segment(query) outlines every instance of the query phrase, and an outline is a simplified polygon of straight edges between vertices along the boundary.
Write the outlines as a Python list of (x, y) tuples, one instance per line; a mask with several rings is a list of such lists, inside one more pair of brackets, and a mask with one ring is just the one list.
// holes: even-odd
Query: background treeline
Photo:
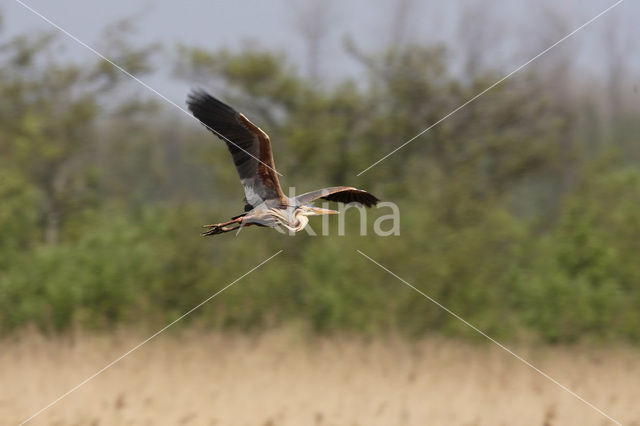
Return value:
[(361, 76), (328, 85), (298, 70), (280, 53), (249, 45), (238, 51), (210, 51), (196, 47), (131, 46), (125, 22), (107, 30), (100, 51), (142, 79), (160, 62), (172, 64), (172, 78), (191, 83), (202, 82), (270, 133), (282, 184), (299, 192), (336, 184), (357, 185), (401, 206), (401, 236), (372, 236), (373, 218), (390, 211), (369, 210), (368, 236), (360, 236), (357, 210), (347, 211), (347, 236), (310, 237), (304, 233), (293, 237), (258, 228), (210, 239), (199, 238), (199, 225), (236, 215), (242, 207), (241, 188), (225, 147), (177, 109), (154, 97), (104, 61), (76, 63), (66, 58), (56, 35), (32, 34), (3, 40), (0, 49), (0, 328), (4, 334), (34, 325), (49, 333), (76, 327), (101, 330), (131, 325), (157, 327), (179, 316), (281, 248), (284, 253), (184, 320), (202, 325), (247, 330), (293, 322), (318, 332), (399, 333), (414, 337), (434, 332), (472, 337), (474, 332), (356, 253), (358, 248), (492, 336), (560, 342), (619, 340), (640, 343), (640, 128), (637, 87), (617, 86), (614, 98), (610, 87), (580, 79), (580, 72), (530, 66), (359, 177), (357, 173), (500, 78), (505, 73), (487, 66), (455, 71), (445, 46), (404, 45), (371, 53), (349, 43), (348, 48), (362, 66)]

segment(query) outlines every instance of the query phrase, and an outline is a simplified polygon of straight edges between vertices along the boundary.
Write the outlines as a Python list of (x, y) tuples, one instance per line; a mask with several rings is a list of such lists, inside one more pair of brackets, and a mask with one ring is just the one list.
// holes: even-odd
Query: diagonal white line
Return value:
[(563, 42), (574, 35), (617, 6), (625, 0), (619, 0), (601, 12), (597, 15), (580, 26), (550, 46), (539, 53), (531, 59), (521, 65), (505, 76), (477, 94), (473, 97), (422, 131), (375, 162), (368, 167), (358, 173), (357, 176), (361, 175), (401, 149), (434, 127), (474, 101), (506, 80)]
[(543, 371), (536, 367), (528, 361), (520, 356), (473, 325), (455, 313), (402, 278), (361, 251), (355, 250), (360, 254), (402, 282), (406, 285), (426, 298), (448, 313), (504, 350), (543, 376), (599, 413), (616, 424), (621, 425), (621, 423), (607, 414), (603, 411), (577, 394), (573, 391), (553, 378)]
[(154, 338), (165, 331), (170, 327), (187, 316), (218, 295), (272, 259), (281, 253), (284, 250), (279, 250), (278, 252), (260, 263), (247, 272), (236, 279), (182, 315), (159, 330), (155, 333), (114, 360), (57, 398), (42, 408), (20, 423), (20, 426), (25, 424), (81, 387), (117, 363), (130, 354), (135, 351)]
[[(21, 0), (14, 0), (28, 10), (48, 23), (52, 26), (92, 52), (97, 56), (111, 64), (120, 71), (152, 92), (168, 103), (179, 109), (189, 117), (194, 118), (191, 113), (174, 102), (140, 79), (129, 72), (119, 65), (109, 59), (98, 51), (79, 39), (39, 12), (30, 6), (26, 4)], [(270, 169), (278, 175), (283, 176), (283, 175), (270, 166), (236, 144), (223, 135), (204, 123), (201, 122), (206, 128), (222, 139), (230, 143)]]

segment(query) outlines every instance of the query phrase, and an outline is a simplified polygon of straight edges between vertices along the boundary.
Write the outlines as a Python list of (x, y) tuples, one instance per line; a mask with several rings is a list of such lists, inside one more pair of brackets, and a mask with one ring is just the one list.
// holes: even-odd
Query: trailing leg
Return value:
[(238, 217), (230, 221), (216, 224), (204, 225), (201, 227), (206, 228), (210, 228), (200, 235), (205, 236), (215, 235), (232, 231), (239, 228), (241, 226), (231, 227), (228, 226), (236, 223), (240, 224), (242, 221), (242, 217)]

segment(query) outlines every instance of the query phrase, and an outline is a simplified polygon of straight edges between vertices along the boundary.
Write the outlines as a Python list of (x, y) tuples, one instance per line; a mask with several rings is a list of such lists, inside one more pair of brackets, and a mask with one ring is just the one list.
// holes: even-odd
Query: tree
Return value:
[[(86, 163), (87, 153), (96, 136), (96, 124), (100, 113), (105, 109), (100, 97), (114, 90), (119, 83), (126, 81), (119, 71), (114, 72), (113, 66), (101, 60), (88, 64), (77, 64), (62, 62), (59, 58), (62, 48), (57, 37), (50, 33), (20, 36), (1, 44), (0, 96), (5, 100), (0, 107), (0, 153), (5, 161), (4, 167), (10, 167), (25, 174), (29, 182), (37, 187), (42, 195), (41, 221), (44, 226), (44, 240), (53, 245), (59, 240), (59, 232), (66, 215), (77, 207), (74, 203), (91, 183), (89, 177), (89, 168)], [(148, 48), (133, 51), (120, 37), (112, 37), (107, 34), (106, 40), (112, 42), (112, 57), (116, 62), (120, 61), (133, 72), (143, 72), (152, 50)]]

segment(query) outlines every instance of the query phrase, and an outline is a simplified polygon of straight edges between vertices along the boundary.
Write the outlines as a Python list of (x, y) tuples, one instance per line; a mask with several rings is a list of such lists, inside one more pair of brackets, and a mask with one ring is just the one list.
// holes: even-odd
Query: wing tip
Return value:
[(354, 188), (360, 195), (360, 200), (355, 200), (368, 208), (370, 208), (377, 205), (381, 200), (372, 194), (364, 190), (359, 190), (361, 189)]
[(362, 202), (362, 204), (369, 208), (376, 206), (381, 200), (369, 193), (366, 194), (368, 195), (367, 199)]
[(187, 96), (186, 103), (190, 110), (192, 110), (192, 107), (207, 101), (209, 97), (212, 97), (206, 90), (200, 87), (195, 87), (190, 90)]
[(215, 97), (202, 87), (193, 87), (187, 96), (186, 103), (189, 110), (198, 118), (206, 111), (213, 112), (220, 112), (220, 110), (234, 115), (238, 114), (237, 111), (230, 106)]

